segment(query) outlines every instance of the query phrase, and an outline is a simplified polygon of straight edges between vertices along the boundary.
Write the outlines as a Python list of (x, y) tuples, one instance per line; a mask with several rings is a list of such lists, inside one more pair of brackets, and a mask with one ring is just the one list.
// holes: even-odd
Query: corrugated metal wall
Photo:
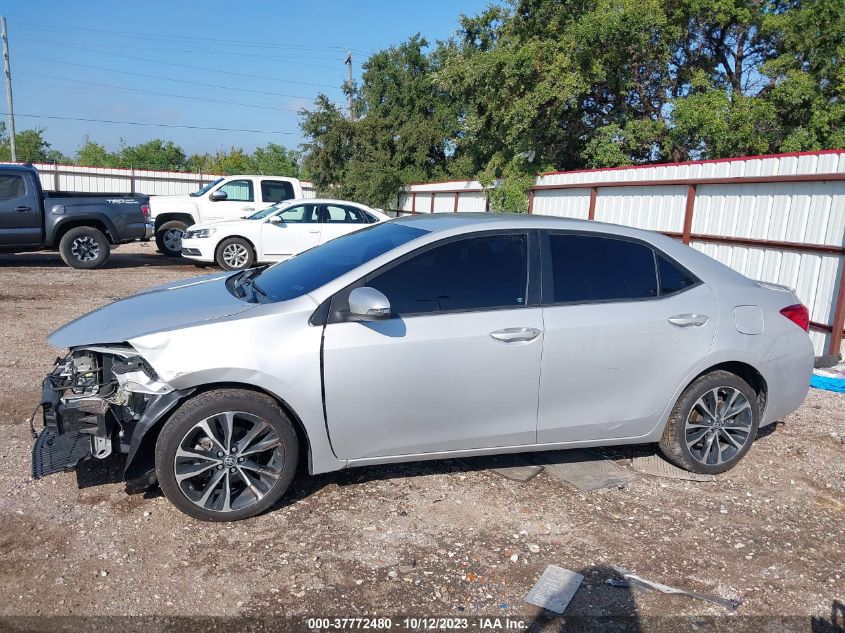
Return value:
[[(810, 309), (813, 341), (817, 354), (830, 352), (831, 334), (836, 320), (845, 241), (845, 150), (841, 150), (639, 167), (552, 173), (538, 176), (531, 194), (531, 213), (609, 222), (668, 233), (686, 240), (690, 245), (752, 278), (791, 286)], [(413, 185), (399, 194), (400, 211), (422, 213), (434, 212), (485, 211), (486, 192), (479, 182), (462, 181)]]
[[(32, 163), (39, 171), (42, 187), (47, 190), (54, 190), (78, 192), (104, 192), (127, 193), (134, 192), (149, 195), (186, 195), (219, 177), (219, 175), (146, 170), (89, 167), (85, 166)], [(303, 191), (305, 198), (316, 197), (312, 183), (302, 181)]]

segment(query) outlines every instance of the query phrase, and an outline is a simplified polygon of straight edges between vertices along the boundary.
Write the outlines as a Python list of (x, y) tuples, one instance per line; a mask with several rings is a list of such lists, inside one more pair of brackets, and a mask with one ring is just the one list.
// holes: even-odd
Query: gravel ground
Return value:
[[(149, 246), (133, 245), (117, 249), (107, 269), (79, 272), (63, 266), (54, 254), (0, 255), (0, 318), (4, 325), (0, 348), (0, 608), (1, 616), (112, 615), (305, 616), (387, 614), (463, 616), (481, 614), (550, 623), (558, 622), (521, 599), (549, 563), (582, 572), (586, 579), (566, 612), (568, 616), (634, 616), (644, 629), (664, 616), (701, 617), (726, 615), (724, 608), (680, 596), (614, 588), (604, 582), (616, 565), (658, 582), (744, 600), (736, 614), (722, 621), (755, 622), (751, 616), (784, 617), (778, 630), (841, 630), (845, 609), (845, 398), (813, 389), (801, 410), (761, 433), (749, 455), (736, 468), (711, 482), (697, 483), (641, 476), (626, 487), (583, 493), (542, 473), (527, 483), (513, 482), (471, 463), (447, 461), (352, 470), (315, 477), (302, 474), (276, 509), (254, 519), (232, 524), (201, 524), (176, 511), (157, 490), (129, 497), (119, 481), (120, 461), (114, 458), (35, 482), (30, 478), (30, 434), (25, 422), (38, 401), (40, 381), (58, 352), (45, 344), (45, 336), (63, 323), (101, 305), (151, 285), (203, 273), (193, 265), (164, 259)], [(624, 466), (640, 448), (608, 450), (604, 453)]]

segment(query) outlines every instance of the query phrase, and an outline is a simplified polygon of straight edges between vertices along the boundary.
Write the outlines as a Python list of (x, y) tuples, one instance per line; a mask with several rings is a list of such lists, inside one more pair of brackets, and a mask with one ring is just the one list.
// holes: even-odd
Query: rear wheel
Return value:
[(673, 410), (660, 443), (661, 450), (668, 459), (680, 467), (696, 473), (715, 474), (727, 471), (736, 465), (749, 450), (758, 430), (760, 413), (756, 394), (746, 382), (734, 374), (719, 370), (699, 377), (684, 391)]
[(253, 266), (255, 261), (255, 252), (251, 244), (245, 239), (238, 237), (233, 237), (222, 240), (217, 249), (216, 256), (216, 260), (219, 266), (225, 270), (240, 270), (249, 268)]
[(156, 232), (155, 237), (157, 247), (160, 252), (166, 256), (171, 257), (176, 257), (181, 255), (182, 243), (182, 237), (188, 226), (186, 223), (179, 220), (172, 220), (163, 223)]
[(297, 436), (290, 421), (275, 401), (266, 395), (246, 390), (225, 389), (206, 392), (186, 402), (167, 421), (156, 443), (156, 473), (163, 492), (178, 509), (195, 518), (206, 521), (230, 521), (252, 517), (266, 510), (286, 492), (296, 471), (299, 451)]
[(110, 247), (108, 240), (102, 231), (94, 227), (82, 226), (68, 230), (61, 239), (59, 245), (59, 252), (62, 259), (67, 265), (77, 269), (91, 269), (100, 267), (109, 259)]

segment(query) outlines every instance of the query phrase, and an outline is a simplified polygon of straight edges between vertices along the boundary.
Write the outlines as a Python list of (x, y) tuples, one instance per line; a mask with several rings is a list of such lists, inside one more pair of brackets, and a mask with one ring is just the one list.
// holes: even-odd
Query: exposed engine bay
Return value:
[[(154, 402), (175, 392), (169, 385), (162, 381), (151, 366), (130, 345), (108, 345), (73, 349), (62, 359), (57, 359), (55, 366), (42, 382), (42, 403), (44, 428), (38, 436), (33, 451), (33, 477), (38, 478), (61, 471), (74, 469), (81, 461), (92, 457), (103, 459), (115, 452), (128, 454), (136, 451), (138, 443), (132, 441), (137, 429)], [(149, 428), (149, 418), (144, 429)]]

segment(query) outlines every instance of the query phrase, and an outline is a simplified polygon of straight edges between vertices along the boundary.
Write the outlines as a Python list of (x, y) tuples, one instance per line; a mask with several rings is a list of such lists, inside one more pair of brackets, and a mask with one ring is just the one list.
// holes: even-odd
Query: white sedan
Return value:
[(389, 220), (389, 216), (364, 205), (346, 201), (326, 199), (299, 199), (282, 202), (238, 220), (192, 225), (185, 233), (182, 240), (182, 256), (201, 262), (215, 262), (225, 270), (248, 269), (258, 263), (283, 261), (297, 254), (335, 238), (360, 229), (368, 225)]

